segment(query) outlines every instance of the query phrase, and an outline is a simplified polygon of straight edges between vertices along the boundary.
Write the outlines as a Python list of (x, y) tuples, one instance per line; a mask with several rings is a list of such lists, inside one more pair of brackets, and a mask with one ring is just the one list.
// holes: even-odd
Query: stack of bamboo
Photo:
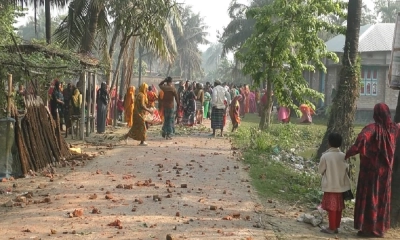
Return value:
[(41, 98), (37, 96), (27, 96), (25, 100), (26, 112), (25, 116), (19, 121), (18, 113), (16, 109), (13, 110), (13, 116), (16, 120), (15, 133), (15, 139), (18, 151), (20, 161), (19, 161), (22, 174), (26, 175), (30, 171), (28, 170), (38, 171), (46, 167), (50, 164), (53, 165), (63, 159), (71, 156), (66, 142), (61, 136), (60, 125), (55, 122), (48, 110), (45, 106)]

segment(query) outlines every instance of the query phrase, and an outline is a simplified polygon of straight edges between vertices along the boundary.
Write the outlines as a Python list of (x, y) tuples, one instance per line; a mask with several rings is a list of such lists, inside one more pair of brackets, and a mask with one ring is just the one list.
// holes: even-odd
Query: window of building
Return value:
[(376, 96), (377, 94), (377, 89), (378, 73), (378, 69), (373, 67), (362, 67), (361, 73), (360, 90), (360, 95), (372, 96)]

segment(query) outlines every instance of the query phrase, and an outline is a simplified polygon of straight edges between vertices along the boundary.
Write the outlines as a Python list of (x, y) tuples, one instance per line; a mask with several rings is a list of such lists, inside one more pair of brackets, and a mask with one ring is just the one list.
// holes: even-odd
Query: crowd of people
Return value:
[[(98, 134), (105, 133), (107, 124), (111, 124), (115, 113), (117, 113), (116, 120), (126, 122), (127, 127), (133, 129), (124, 138), (139, 139), (141, 145), (146, 145), (145, 131), (152, 125), (163, 124), (162, 136), (170, 140), (175, 131), (174, 124), (178, 124), (188, 127), (203, 123), (204, 118), (211, 120), (212, 136), (222, 136), (227, 118), (229, 116), (232, 124), (232, 131), (236, 131), (240, 125), (241, 119), (245, 118), (246, 114), (256, 114), (260, 116), (261, 112), (268, 103), (267, 91), (256, 88), (251, 90), (248, 84), (238, 85), (222, 83), (217, 79), (213, 85), (209, 82), (205, 84), (194, 81), (180, 81), (176, 89), (171, 77), (168, 77), (157, 86), (149, 86), (143, 83), (137, 93), (134, 86), (129, 86), (124, 96), (120, 96), (114, 88), (112, 92), (104, 81), (96, 91), (96, 129)], [(65, 131), (67, 137), (71, 127), (71, 117), (81, 115), (82, 99), (79, 87), (69, 82), (64, 90), (63, 82), (54, 79), (49, 90), (50, 103), (49, 108), (54, 119), (59, 116), (61, 131)], [(299, 121), (303, 123), (311, 123), (314, 110), (303, 103), (300, 108), (303, 115)], [(281, 105), (278, 109), (278, 120), (283, 123), (289, 123), (291, 112), (289, 108)], [(143, 119), (143, 127), (140, 119)], [(62, 129), (65, 124), (66, 130)], [(134, 135), (133, 131), (137, 131)]]

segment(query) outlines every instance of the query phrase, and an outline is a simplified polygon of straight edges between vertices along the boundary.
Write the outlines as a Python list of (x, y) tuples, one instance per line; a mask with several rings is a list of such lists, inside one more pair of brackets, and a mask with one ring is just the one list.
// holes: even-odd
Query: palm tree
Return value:
[(60, 43), (65, 47), (72, 49), (78, 49), (80, 53), (86, 53), (84, 54), (92, 53), (96, 36), (97, 33), (101, 39), (106, 39), (110, 26), (108, 19), (107, 11), (108, 1), (104, 0), (73, 0), (69, 5), (68, 15), (67, 16), (56, 30), (54, 34), (56, 41)]
[(220, 40), (223, 44), (223, 50), (222, 55), (225, 56), (227, 52), (239, 50), (246, 40), (252, 35), (254, 30), (255, 20), (247, 17), (246, 15), (246, 11), (251, 8), (255, 8), (263, 6), (272, 2), (272, 0), (254, 0), (248, 5), (242, 4), (237, 2), (237, 0), (232, 0), (232, 1), (228, 9), (228, 12), (231, 19), (230, 23), (226, 26)]
[(33, 5), (34, 9), (35, 32), (36, 34), (37, 32), (37, 13), (39, 6), (44, 6), (45, 8), (45, 25), (46, 41), (49, 45), (51, 42), (51, 15), (50, 10), (51, 6), (59, 7), (63, 7), (67, 5), (69, 1), (70, 0), (7, 0), (4, 2), (11, 4), (23, 6), (29, 4)]
[[(206, 31), (207, 27), (204, 23), (203, 18), (198, 14), (193, 14), (191, 7), (185, 7), (182, 14), (182, 32), (179, 32), (177, 28), (173, 25), (173, 29), (176, 41), (177, 48), (178, 54), (178, 61), (179, 65), (175, 67), (179, 68), (180, 76), (188, 79), (192, 79), (195, 74), (202, 74), (202, 59), (201, 52), (198, 47), (199, 44), (207, 44), (209, 43), (206, 37), (208, 33)], [(168, 68), (167, 75), (168, 75), (170, 71), (171, 66), (170, 64)]]
[[(177, 4), (173, 1), (166, 3), (161, 0), (149, 0), (145, 1), (139, 1), (132, 5), (132, 8), (126, 8), (127, 12), (117, 14), (117, 21), (122, 25), (117, 25), (121, 32), (121, 39), (120, 44), (121, 48), (117, 62), (116, 69), (111, 86), (113, 86), (115, 82), (122, 57), (128, 42), (133, 37), (138, 39), (134, 43), (139, 43), (139, 83), (141, 79), (141, 59), (144, 53), (144, 49), (151, 51), (165, 61), (169, 63), (172, 63), (176, 54), (176, 46), (171, 24), (174, 23), (178, 31), (181, 31), (180, 16), (180, 12)], [(128, 16), (124, 19), (120, 19), (121, 16)]]

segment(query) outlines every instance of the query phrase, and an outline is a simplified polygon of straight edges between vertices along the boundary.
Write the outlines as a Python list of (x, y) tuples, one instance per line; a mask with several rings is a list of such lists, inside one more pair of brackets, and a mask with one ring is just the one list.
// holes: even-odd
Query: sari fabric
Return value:
[(157, 101), (158, 97), (156, 93), (152, 91), (148, 91), (147, 94), (148, 104), (146, 105), (150, 108), (151, 107), (155, 107), (155, 102)]
[(204, 94), (204, 99), (203, 108), (204, 106), (203, 118), (205, 118), (205, 119), (209, 117), (208, 115), (209, 111), (210, 104), (211, 98), (211, 97), (210, 93), (206, 91)]
[(280, 106), (278, 112), (278, 121), (285, 123), (289, 122), (290, 118), (290, 109), (284, 106)]
[(182, 123), (187, 126), (193, 126), (195, 123), (196, 103), (195, 99), (196, 97), (193, 91), (190, 89), (185, 92), (183, 96), (183, 116)]
[(383, 103), (377, 103), (374, 108), (374, 117), (375, 123), (370, 124), (365, 127), (358, 136), (353, 146), (347, 151), (345, 159), (360, 153), (360, 169), (358, 179), (354, 216), (354, 228), (365, 233), (370, 233), (382, 237), (384, 233), (390, 226), (391, 196), (391, 187), (395, 147), (399, 132), (398, 126), (392, 122), (390, 111), (387, 105)]
[(140, 87), (139, 92), (135, 99), (134, 105), (133, 118), (133, 124), (129, 132), (128, 133), (128, 137), (129, 137), (135, 140), (141, 141), (145, 141), (146, 139), (146, 135), (147, 129), (145, 121), (145, 117), (147, 113), (145, 109), (148, 103), (147, 97), (147, 93), (148, 85), (144, 82)]
[(164, 97), (164, 92), (165, 91), (161, 90), (159, 92), (158, 100), (158, 104), (159, 114), (162, 122), (164, 122), (164, 108), (162, 104), (162, 101)]
[(301, 104), (300, 106), (300, 110), (302, 113), (302, 115), (300, 121), (302, 123), (312, 123), (312, 115), (315, 113), (313, 109), (307, 105), (305, 104)]
[(231, 103), (230, 107), (229, 108), (229, 113), (233, 127), (236, 128), (237, 128), (241, 121), (240, 116), (240, 101), (242, 98), (242, 96), (240, 95), (236, 95), (238, 96), (235, 96)]
[(134, 103), (135, 99), (135, 88), (136, 87), (132, 86), (128, 88), (127, 91), (124, 102), (125, 118), (126, 123), (127, 121), (127, 126), (132, 128), (133, 120)]

